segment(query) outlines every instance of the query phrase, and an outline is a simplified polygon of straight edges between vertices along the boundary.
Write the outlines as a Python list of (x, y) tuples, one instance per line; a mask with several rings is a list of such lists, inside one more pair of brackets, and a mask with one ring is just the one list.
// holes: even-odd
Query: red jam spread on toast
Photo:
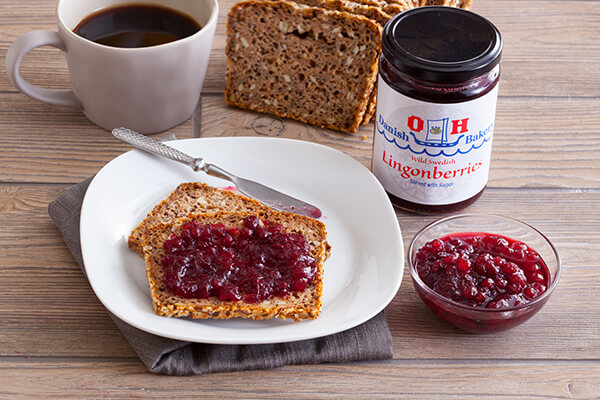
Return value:
[(524, 243), (499, 235), (483, 233), (456, 233), (432, 240), (419, 249), (416, 256), (416, 270), (425, 284), (439, 294), (456, 302), (474, 307), (497, 309), (510, 308), (528, 303), (545, 292), (550, 282), (550, 275), (547, 267), (539, 254)]
[(317, 269), (315, 259), (311, 256), (309, 244), (303, 236), (297, 233), (286, 233), (280, 224), (259, 221), (257, 216), (247, 216), (242, 227), (228, 227), (222, 224), (201, 225), (194, 221), (187, 223), (179, 235), (174, 235), (164, 243), (165, 254), (162, 260), (164, 273), (163, 282), (170, 292), (181, 297), (204, 299), (215, 297), (222, 301), (244, 301), (250, 303), (260, 302), (277, 296), (282, 297), (294, 292), (302, 292), (313, 282)]

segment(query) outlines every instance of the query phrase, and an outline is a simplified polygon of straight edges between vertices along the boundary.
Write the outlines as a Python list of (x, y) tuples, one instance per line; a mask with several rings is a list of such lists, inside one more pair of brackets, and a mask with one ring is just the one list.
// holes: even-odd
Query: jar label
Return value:
[(397, 92), (379, 76), (372, 165), (373, 172), (388, 192), (404, 200), (424, 205), (443, 205), (457, 203), (471, 198), (484, 188), (488, 180), (498, 85), (489, 92), (477, 99), (458, 103), (444, 104), (427, 102), (414, 99)]

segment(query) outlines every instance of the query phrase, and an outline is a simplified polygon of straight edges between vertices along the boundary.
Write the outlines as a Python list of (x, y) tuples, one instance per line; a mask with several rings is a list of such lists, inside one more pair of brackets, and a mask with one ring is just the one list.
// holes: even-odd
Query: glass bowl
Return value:
[[(462, 214), (441, 219), (429, 224), (418, 232), (410, 243), (407, 258), (410, 272), (416, 291), (427, 306), (439, 317), (450, 324), (467, 332), (480, 333), (488, 333), (506, 330), (521, 324), (539, 311), (548, 300), (558, 283), (561, 271), (561, 265), (559, 255), (550, 241), (538, 230), (522, 222), (512, 218), (487, 214)], [(539, 254), (547, 267), (549, 278), (549, 283), (545, 292), (526, 303), (498, 308), (488, 308), (463, 304), (443, 296), (425, 284), (417, 272), (416, 259), (417, 252), (428, 242), (448, 235), (460, 233), (481, 233), (493, 235), (497, 235), (524, 243)]]

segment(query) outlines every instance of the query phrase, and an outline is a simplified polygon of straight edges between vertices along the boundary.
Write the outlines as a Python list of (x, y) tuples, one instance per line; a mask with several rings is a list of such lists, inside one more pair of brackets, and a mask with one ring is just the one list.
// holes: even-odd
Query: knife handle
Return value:
[(186, 164), (196, 171), (203, 168), (203, 162), (202, 158), (194, 158), (176, 149), (161, 142), (126, 128), (117, 128), (112, 130), (112, 134), (117, 138), (132, 145), (137, 148), (158, 155)]

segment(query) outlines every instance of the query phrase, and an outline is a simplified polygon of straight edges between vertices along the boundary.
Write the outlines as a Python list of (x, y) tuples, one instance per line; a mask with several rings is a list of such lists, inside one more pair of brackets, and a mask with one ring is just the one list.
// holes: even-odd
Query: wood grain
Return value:
[(12, 358), (0, 362), (0, 376), (6, 379), (7, 384), (0, 388), (0, 395), (16, 400), (42, 397), (46, 399), (108, 398), (171, 399), (223, 398), (230, 399), (279, 399), (283, 398), (304, 399), (453, 399), (474, 400), (484, 398), (517, 400), (554, 398), (583, 399), (598, 399), (600, 366), (597, 362), (558, 362), (550, 366), (545, 361), (513, 362), (460, 361), (450, 364), (445, 362), (397, 361), (382, 363), (363, 363), (287, 367), (269, 371), (251, 371), (215, 374), (199, 377), (169, 377), (152, 375), (145, 372), (136, 361), (120, 360), (109, 362), (101, 360), (23, 359)]
[[(497, 113), (489, 185), (497, 187), (525, 187), (600, 188), (600, 99), (576, 98), (553, 98), (533, 100), (529, 98), (506, 98), (499, 101)], [(121, 143), (105, 131), (88, 122), (83, 115), (73, 110), (32, 101), (20, 94), (0, 94), (0, 103), (5, 110), (0, 115), (2, 131), (0, 138), (0, 181), (15, 182), (75, 183), (92, 175), (104, 166), (107, 161), (130, 149), (128, 145)], [(205, 95), (202, 102), (202, 137), (231, 136), (260, 136), (285, 137), (309, 141), (333, 147), (349, 154), (369, 167), (371, 163), (373, 124), (363, 126), (357, 135), (350, 135), (226, 106), (221, 95)], [(192, 118), (184, 123), (156, 137), (173, 134), (180, 138), (191, 138), (193, 133)], [(52, 132), (53, 127), (59, 127), (57, 132)], [(33, 112), (37, 118), (31, 118)]]
[[(563, 266), (561, 281), (547, 305), (529, 321), (510, 331), (487, 335), (466, 334), (439, 321), (418, 298), (406, 269), (399, 292), (385, 310), (393, 341), (394, 359), (376, 362), (290, 366), (273, 370), (214, 374), (200, 377), (165, 377), (148, 373), (93, 292), (47, 213), (47, 204), (72, 185), (96, 173), (110, 160), (131, 148), (89, 122), (79, 111), (38, 102), (17, 91), (4, 73), (0, 75), (0, 399), (143, 398), (322, 399), (600, 399), (600, 93), (600, 0), (474, 0), (473, 10), (490, 19), (503, 34), (502, 73), (489, 184), (483, 196), (465, 211), (496, 213), (516, 217), (543, 231), (557, 247)], [(201, 121), (191, 119), (155, 138), (174, 133), (179, 138), (191, 138), (196, 124), (202, 137), (241, 136), (287, 137), (322, 144), (345, 152), (369, 168), (374, 125), (365, 125), (357, 135), (348, 135), (228, 107), (224, 104), (225, 26), (227, 12), (236, 0), (220, 0), (221, 11), (202, 98)], [(36, 29), (56, 30), (55, 0), (0, 1), (0, 60), (17, 36)], [(23, 59), (21, 73), (30, 83), (53, 88), (70, 88), (67, 64), (60, 50), (45, 47), (34, 50)], [(437, 217), (396, 212), (406, 248), (416, 232)]]
[[(504, 0), (501, 7), (493, 0), (475, 0), (473, 10), (490, 19), (501, 31), (505, 43), (502, 59), (502, 72), (501, 96), (523, 96), (600, 97), (600, 86), (589, 83), (600, 81), (600, 50), (595, 43), (600, 35), (600, 11), (595, 0), (543, 1)], [(2, 60), (9, 45), (20, 35), (28, 31), (42, 29), (56, 30), (53, 1), (43, 0), (28, 1), (25, 7), (17, 0), (6, 0), (0, 6), (0, 14), (4, 29), (0, 30), (0, 56)], [(34, 84), (50, 87), (70, 87), (65, 59), (58, 50), (47, 48), (35, 50), (22, 64), (22, 76)], [(226, 14), (234, 0), (220, 1), (221, 11), (204, 88), (205, 93), (223, 94), (225, 82), (225, 30)], [(3, 73), (0, 77), (0, 92), (16, 90)]]

